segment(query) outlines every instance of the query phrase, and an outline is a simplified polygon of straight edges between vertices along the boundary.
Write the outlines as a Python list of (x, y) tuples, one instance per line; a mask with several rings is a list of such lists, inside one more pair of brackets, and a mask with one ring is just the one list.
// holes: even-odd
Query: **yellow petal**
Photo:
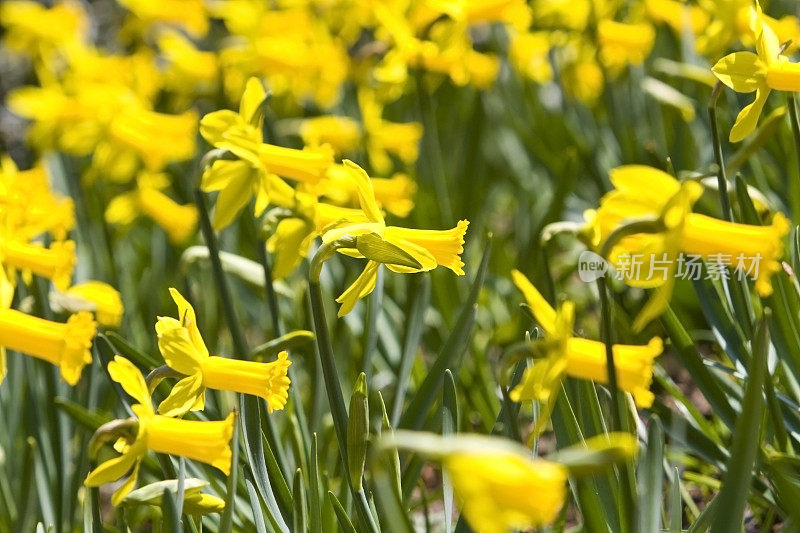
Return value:
[(738, 115), (735, 123), (731, 130), (729, 138), (730, 142), (739, 142), (752, 133), (755, 129), (760, 115), (766, 100), (771, 90), (767, 86), (763, 85), (756, 90), (756, 97), (754, 101), (743, 109)]
[(376, 200), (372, 184), (368, 175), (361, 167), (349, 160), (344, 160), (343, 163), (347, 169), (349, 169), (351, 178), (355, 184), (357, 189), (360, 207), (369, 221), (374, 222), (382, 223), (384, 219)]
[(112, 505), (117, 506), (121, 503), (124, 498), (132, 489), (135, 486), (138, 479), (138, 475), (141, 461), (136, 461), (133, 470), (128, 478), (113, 494), (111, 500)]
[(219, 230), (229, 225), (249, 201), (253, 193), (253, 181), (250, 173), (241, 173), (233, 177), (225, 188), (221, 190), (217, 199), (215, 209), (213, 223), (214, 229)]
[(153, 412), (148, 389), (141, 371), (127, 359), (117, 354), (113, 361), (109, 362), (108, 367), (108, 371), (112, 379), (121, 385), (124, 391), (132, 397), (149, 412)]
[(716, 77), (726, 85), (737, 92), (746, 93), (756, 91), (763, 82), (766, 75), (764, 65), (757, 55), (751, 52), (737, 52), (728, 55), (719, 60), (712, 69)]
[(349, 313), (353, 308), (358, 300), (366, 296), (371, 293), (375, 286), (377, 278), (377, 269), (380, 264), (374, 261), (369, 261), (360, 275), (336, 300), (341, 306), (337, 314), (341, 317)]
[(195, 311), (191, 305), (180, 293), (177, 289), (171, 287), (169, 290), (170, 294), (178, 308), (178, 316), (181, 323), (187, 330), (190, 338), (196, 349), (202, 356), (207, 356), (208, 352), (197, 325), (197, 321)]
[(99, 465), (91, 471), (84, 482), (85, 486), (95, 487), (118, 480), (128, 472), (136, 461), (141, 457), (133, 450), (116, 457), (108, 460)]
[(240, 102), (239, 113), (246, 122), (255, 126), (258, 126), (262, 106), (267, 97), (267, 93), (261, 81), (257, 78), (251, 76), (248, 80)]
[(165, 416), (174, 417), (181, 416), (191, 409), (196, 403), (198, 398), (204, 389), (203, 384), (203, 377), (200, 372), (182, 379), (177, 382), (166, 399), (162, 401), (158, 408), (158, 413)]
[(522, 292), (526, 302), (531, 309), (538, 323), (548, 335), (556, 335), (556, 312), (544, 298), (530, 281), (519, 270), (512, 270), (512, 279), (517, 288)]
[(268, 250), (276, 256), (272, 272), (274, 279), (282, 279), (292, 271), (307, 254), (314, 234), (314, 227), (310, 222), (297, 218), (288, 218), (280, 221), (275, 232), (269, 239), (267, 243)]

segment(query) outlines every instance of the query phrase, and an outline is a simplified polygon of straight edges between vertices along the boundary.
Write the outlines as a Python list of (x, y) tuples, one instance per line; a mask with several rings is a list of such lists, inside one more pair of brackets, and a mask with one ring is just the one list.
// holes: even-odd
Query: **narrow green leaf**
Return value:
[(366, 375), (362, 371), (357, 380), (351, 397), (348, 415), (347, 440), (347, 450), (349, 474), (352, 485), (360, 488), (362, 484), (369, 432), (369, 412), (366, 379)]
[(308, 521), (306, 499), (306, 490), (304, 485), (302, 471), (298, 468), (294, 476), (293, 489), (293, 502), (294, 506), (293, 511), (293, 532), (303, 532), (308, 530)]
[(234, 430), (231, 444), (232, 456), (232, 461), (231, 470), (227, 480), (226, 494), (225, 499), (225, 507), (220, 522), (219, 533), (228, 533), (232, 532), (235, 501), (236, 499), (237, 478), (239, 467), (239, 431), (241, 422), (237, 413), (234, 418)]
[(340, 526), (343, 532), (348, 533), (357, 533), (357, 532), (343, 506), (332, 492), (328, 490), (328, 498), (333, 507)]
[(650, 422), (648, 430), (648, 439), (643, 460), (639, 466), (638, 478), (639, 498), (639, 526), (638, 531), (661, 531), (661, 507), (663, 491), (663, 472), (664, 450), (663, 431), (658, 417), (654, 416)]
[(753, 468), (760, 445), (760, 433), (764, 407), (763, 387), (767, 372), (767, 360), (769, 345), (769, 332), (768, 328), (769, 310), (765, 309), (763, 318), (759, 321), (753, 342), (751, 363), (748, 370), (748, 377), (740, 415), (735, 426), (730, 458), (726, 465), (726, 471), (723, 477), (721, 489), (716, 498), (719, 511), (714, 513), (714, 520), (711, 526), (711, 533), (728, 533), (739, 530), (743, 522), (745, 507), (753, 476)]

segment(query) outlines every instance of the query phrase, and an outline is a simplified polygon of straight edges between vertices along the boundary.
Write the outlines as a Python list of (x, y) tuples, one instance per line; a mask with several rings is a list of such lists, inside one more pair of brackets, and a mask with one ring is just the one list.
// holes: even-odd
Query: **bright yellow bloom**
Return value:
[(187, 376), (177, 383), (168, 398), (159, 405), (159, 413), (169, 416), (181, 415), (189, 410), (203, 409), (205, 389), (225, 390), (258, 396), (266, 400), (268, 412), (282, 409), (287, 401), (290, 382), (287, 372), (290, 363), (286, 350), (280, 353), (276, 361), (267, 363), (239, 360), (214, 356), (210, 356), (197, 326), (194, 309), (175, 288), (171, 288), (170, 293), (178, 308), (179, 320), (169, 317), (159, 317), (156, 326), (159, 348), (169, 368)]
[(385, 174), (390, 171), (392, 164), (389, 154), (397, 156), (404, 164), (413, 164), (418, 158), (419, 142), (423, 133), (422, 125), (416, 122), (402, 123), (395, 123), (382, 119), (383, 106), (377, 101), (374, 93), (363, 89), (359, 94), (359, 100), (366, 137), (367, 151), (372, 167), (380, 174)]
[(217, 77), (217, 60), (214, 53), (198, 50), (192, 42), (177, 31), (163, 31), (158, 38), (158, 46), (169, 67), (165, 71), (164, 85), (175, 93), (192, 96), (198, 94), (208, 94), (215, 88)]
[(498, 22), (508, 24), (519, 30), (527, 28), (531, 21), (531, 9), (524, 0), (426, 0), (427, 6), (433, 10), (446, 14), (457, 21), (471, 25), (477, 24), (494, 23)]
[[(59, 367), (64, 380), (71, 385), (76, 385), (79, 380), (83, 367), (93, 361), (89, 350), (96, 331), (96, 324), (89, 312), (81, 312), (71, 315), (66, 323), (59, 323), (35, 317), (13, 309), (4, 308), (0, 310), (0, 346), (44, 360)], [(5, 369), (0, 368), (0, 380)]]
[(194, 37), (202, 37), (207, 33), (209, 23), (206, 9), (202, 0), (120, 0), (120, 4), (128, 9), (146, 25), (163, 24), (175, 26), (184, 30)]
[[(608, 384), (608, 373), (605, 343), (573, 336), (574, 308), (572, 302), (565, 302), (558, 311), (551, 307), (526, 277), (516, 269), (512, 273), (513, 281), (523, 294), (537, 321), (547, 335), (541, 343), (546, 353), (545, 359), (535, 361), (534, 365), (525, 371), (521, 383), (511, 391), (510, 396), (513, 401), (533, 400), (548, 403), (554, 400), (563, 375)], [(654, 336), (647, 345), (613, 345), (614, 362), (617, 374), (617, 384), (620, 389), (632, 394), (637, 406), (644, 408), (651, 406), (654, 397), (649, 388), (652, 380), (654, 359), (662, 352), (663, 346), (661, 339)]]
[(144, 109), (125, 109), (111, 120), (109, 131), (112, 141), (125, 148), (132, 150), (141, 158), (148, 170), (160, 172), (169, 162), (182, 161), (191, 158), (195, 152), (195, 133), (197, 129), (197, 114), (192, 110), (179, 115), (170, 115)]
[(48, 8), (38, 2), (26, 0), (9, 0), (0, 4), (0, 23), (5, 29), (3, 44), (11, 50), (26, 53), (31, 59), (42, 58), (48, 61), (52, 59), (49, 54), (82, 45), (85, 39), (88, 26), (87, 16), (81, 4), (74, 1), (58, 1)]
[(709, 22), (709, 13), (699, 6), (690, 5), (679, 0), (644, 0), (647, 16), (654, 22), (667, 24), (677, 35), (682, 35), (687, 27), (691, 31), (692, 35), (698, 35), (706, 28)]
[[(515, 442), (497, 437), (463, 434), (444, 437), (428, 433), (399, 430), (387, 439), (388, 446), (406, 449), (441, 461), (444, 471), (449, 475), (457, 502), (471, 529), (478, 533), (506, 533), (510, 530), (528, 530), (542, 527), (554, 522), (566, 501), (569, 471), (566, 466), (555, 462), (531, 457), (530, 451)], [(618, 445), (625, 451), (636, 446), (635, 439), (628, 434), (625, 439), (611, 435), (609, 440), (598, 447)]]
[(715, 64), (712, 70), (720, 81), (737, 92), (747, 93), (756, 92), (756, 99), (740, 112), (730, 133), (730, 142), (739, 142), (754, 131), (765, 102), (771, 90), (792, 91), (800, 91), (800, 65), (789, 62), (788, 58), (781, 53), (779, 40), (772, 28), (765, 22), (759, 4), (751, 13), (751, 26), (756, 38), (757, 55), (751, 52), (735, 52), (724, 57)]
[(230, 443), (234, 428), (234, 412), (223, 421), (214, 422), (181, 420), (155, 414), (144, 378), (138, 368), (125, 358), (118, 355), (108, 364), (108, 371), (112, 379), (121, 385), (125, 392), (139, 402), (131, 407), (139, 420), (135, 438), (125, 437), (120, 456), (106, 461), (91, 471), (84, 482), (85, 486), (94, 487), (118, 480), (131, 470), (130, 476), (112, 496), (112, 504), (117, 506), (136, 484), (140, 465), (148, 450), (160, 453), (181, 456), (214, 466), (226, 474), (230, 474), (232, 455)]
[(0, 157), (0, 228), (0, 232), (26, 242), (48, 231), (57, 240), (63, 240), (74, 226), (74, 206), (71, 199), (58, 196), (51, 190), (47, 171), (43, 163), (39, 162), (29, 170), (19, 171), (13, 161), (7, 157)]
[(12, 239), (4, 239), (0, 236), (0, 263), (6, 267), (26, 273), (31, 273), (51, 280), (57, 289), (64, 290), (70, 285), (73, 271), (76, 260), (75, 253), (75, 243), (71, 240), (53, 242), (48, 249), (38, 243), (27, 243)]
[(551, 48), (551, 38), (549, 32), (522, 32), (511, 35), (509, 54), (509, 60), (516, 70), (524, 76), (540, 84), (547, 83), (553, 79), (553, 70), (548, 56)]
[[(691, 181), (680, 183), (667, 173), (647, 166), (629, 165), (613, 169), (609, 174), (615, 189), (604, 196), (598, 209), (585, 212), (586, 229), (594, 246), (600, 248), (612, 232), (623, 224), (638, 220), (660, 220), (664, 227), (662, 231), (626, 236), (613, 246), (607, 259), (619, 269), (634, 255), (641, 259), (641, 268), (629, 271), (624, 277), (625, 282), (633, 286), (661, 288), (635, 321), (635, 329), (639, 329), (658, 316), (669, 301), (679, 253), (698, 256), (703, 259), (726, 264), (755, 279), (755, 288), (762, 297), (772, 293), (771, 276), (781, 269), (780, 262), (784, 249), (782, 240), (789, 230), (789, 221), (780, 213), (775, 213), (770, 226), (758, 226), (729, 222), (690, 212), (691, 208), (702, 192), (702, 185)], [(668, 261), (667, 273), (652, 264), (657, 261)]]
[(166, 186), (169, 181), (165, 174), (151, 174), (144, 172), (139, 175), (137, 188), (130, 192), (116, 196), (106, 208), (105, 219), (109, 224), (130, 225), (141, 214), (145, 214), (166, 231), (171, 242), (177, 245), (185, 243), (195, 235), (199, 216), (197, 208), (191, 204), (182, 205), (177, 203), (160, 190)]
[(361, 126), (354, 119), (344, 116), (324, 115), (321, 116), (303, 119), (299, 128), (299, 133), (305, 145), (314, 147), (329, 144), (333, 149), (335, 154), (349, 153), (357, 149), (362, 137)]
[(119, 292), (110, 285), (99, 281), (88, 281), (70, 287), (57, 299), (61, 307), (69, 311), (87, 310), (93, 312), (98, 323), (104, 326), (116, 328), (121, 324), (124, 308)]
[(262, 84), (255, 78), (250, 78), (241, 99), (238, 113), (229, 110), (217, 111), (204, 116), (200, 125), (201, 135), (216, 148), (231, 151), (239, 160), (216, 160), (203, 174), (201, 187), (205, 192), (220, 191), (213, 222), (215, 229), (221, 229), (228, 225), (255, 194), (255, 216), (259, 216), (270, 202), (270, 197), (275, 194), (285, 197), (292, 197), (293, 191), (278, 175), (299, 181), (314, 183), (323, 178), (328, 167), (332, 162), (332, 155), (329, 149), (309, 150), (297, 150), (262, 143), (261, 125), (263, 121), (262, 107), (267, 96)]
[(611, 72), (617, 72), (628, 65), (641, 65), (652, 50), (655, 38), (655, 32), (652, 26), (646, 23), (626, 23), (618, 22), (608, 19), (600, 20), (597, 30), (600, 49), (599, 58)]
[[(351, 161), (345, 160), (344, 163), (349, 170), (358, 190), (361, 209), (367, 219), (366, 223), (346, 224), (326, 232), (322, 237), (323, 242), (328, 243), (347, 235), (353, 237), (372, 234), (378, 236), (383, 241), (403, 251), (419, 263), (419, 268), (386, 262), (386, 267), (395, 272), (418, 272), (431, 270), (439, 266), (444, 266), (459, 275), (464, 275), (463, 266), (460, 256), (463, 252), (464, 238), (469, 222), (465, 220), (459, 221), (456, 227), (449, 230), (424, 230), (387, 226), (376, 200), (371, 181), (365, 171)], [(340, 253), (369, 260), (363, 272), (355, 281), (336, 301), (342, 304), (339, 310), (339, 317), (349, 313), (357, 301), (372, 292), (375, 285), (380, 258), (366, 256), (360, 251), (354, 248), (338, 248)]]

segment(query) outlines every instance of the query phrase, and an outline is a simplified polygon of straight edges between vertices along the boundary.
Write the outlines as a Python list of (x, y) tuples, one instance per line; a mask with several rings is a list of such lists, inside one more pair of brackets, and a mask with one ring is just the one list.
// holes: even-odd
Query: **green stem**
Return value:
[[(799, 172), (800, 170), (800, 120), (798, 117), (798, 112), (794, 92), (789, 92), (787, 96), (788, 109), (795, 147), (795, 156), (797, 161)], [(792, 209), (792, 213), (796, 216), (800, 213), (800, 186), (798, 182), (800, 179), (800, 172), (797, 178), (790, 183), (789, 190), (789, 195)]]
[(717, 121), (716, 110), (716, 105), (724, 85), (718, 81), (714, 87), (708, 107), (715, 158), (718, 167), (717, 174), (720, 202), (723, 218), (728, 221), (733, 221), (733, 217), (728, 190), (728, 186), (726, 171), (723, 159), (722, 149)]
[[(320, 360), (326, 391), (332, 414), (334, 429), (337, 437), (339, 451), (345, 473), (349, 472), (347, 452), (347, 433), (348, 417), (337, 369), (335, 364), (334, 353), (325, 315), (319, 278), (324, 261), (331, 257), (337, 248), (342, 246), (342, 242), (338, 241), (322, 244), (312, 260), (309, 278), (309, 290), (312, 313)], [(379, 531), (363, 490), (353, 485), (350, 477), (345, 474), (348, 485), (353, 495), (355, 505), (362, 527), (366, 530), (374, 532)]]

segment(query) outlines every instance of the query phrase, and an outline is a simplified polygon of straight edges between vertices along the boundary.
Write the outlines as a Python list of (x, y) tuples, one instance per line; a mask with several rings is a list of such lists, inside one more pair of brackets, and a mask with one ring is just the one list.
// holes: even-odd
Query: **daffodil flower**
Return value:
[[(625, 272), (625, 261), (636, 255), (641, 261), (639, 268), (629, 270), (623, 278), (627, 284), (645, 288), (660, 287), (634, 322), (634, 329), (639, 330), (660, 314), (668, 303), (674, 282), (679, 253), (711, 260), (720, 257), (727, 257), (734, 268), (755, 278), (755, 288), (762, 297), (772, 293), (771, 276), (781, 269), (780, 262), (784, 248), (782, 240), (789, 230), (789, 222), (783, 214), (775, 213), (769, 226), (760, 226), (730, 222), (691, 212), (692, 206), (702, 193), (702, 185), (692, 181), (680, 183), (667, 173), (647, 166), (629, 165), (612, 169), (610, 176), (614, 189), (602, 198), (600, 208), (585, 212), (586, 231), (590, 236), (591, 244), (600, 249), (616, 229), (627, 223), (644, 220), (656, 222), (661, 226), (651, 233), (643, 232), (625, 236), (611, 246), (607, 259), (621, 271)], [(656, 262), (667, 265), (666, 271), (657, 266)]]
[(717, 62), (712, 69), (716, 77), (724, 84), (737, 92), (746, 93), (756, 92), (756, 99), (740, 112), (730, 133), (730, 142), (739, 142), (754, 131), (766, 100), (771, 90), (790, 91), (800, 91), (800, 65), (791, 62), (781, 52), (780, 43), (773, 29), (764, 21), (760, 5), (751, 11), (751, 27), (756, 37), (757, 54), (745, 51), (729, 54)]
[(24, 273), (31, 273), (51, 280), (57, 289), (64, 290), (70, 285), (73, 271), (76, 260), (74, 241), (55, 241), (47, 248), (38, 243), (31, 243), (0, 237), (0, 264), (14, 271), (20, 270)]
[(100, 281), (88, 281), (71, 286), (66, 291), (51, 294), (51, 305), (55, 308), (71, 312), (91, 311), (100, 325), (115, 328), (121, 324), (124, 309), (121, 297), (118, 291), (108, 284)]
[(109, 126), (109, 139), (112, 144), (122, 149), (130, 150), (136, 153), (149, 171), (161, 171), (168, 163), (190, 159), (195, 154), (195, 133), (197, 129), (198, 117), (193, 110), (177, 115), (164, 114), (147, 109), (142, 106), (131, 105), (123, 107), (113, 118)]
[(331, 150), (297, 150), (262, 143), (261, 125), (263, 121), (262, 107), (267, 97), (266, 91), (260, 81), (250, 77), (241, 99), (238, 113), (228, 110), (216, 111), (203, 117), (200, 126), (201, 135), (216, 148), (229, 151), (236, 156), (237, 160), (217, 159), (204, 172), (200, 188), (206, 192), (219, 191), (213, 223), (215, 229), (221, 229), (228, 225), (255, 194), (255, 216), (261, 215), (268, 205), (273, 194), (291, 196), (293, 189), (278, 176), (304, 182), (315, 182), (323, 178), (325, 172), (332, 161)]
[(140, 465), (148, 450), (160, 453), (180, 456), (205, 463), (217, 468), (227, 475), (230, 473), (232, 457), (230, 442), (234, 428), (234, 412), (223, 421), (216, 422), (182, 420), (155, 414), (144, 378), (138, 368), (125, 358), (118, 355), (108, 365), (108, 371), (112, 379), (121, 385), (125, 392), (138, 402), (131, 407), (136, 417), (136, 434), (123, 439), (117, 447), (121, 452), (120, 456), (107, 460), (91, 471), (84, 482), (86, 486), (95, 487), (118, 480), (131, 471), (130, 476), (113, 495), (111, 500), (113, 505), (117, 506), (136, 484)]
[(359, 103), (363, 120), (367, 150), (372, 167), (380, 174), (386, 174), (391, 168), (392, 164), (389, 155), (395, 155), (406, 164), (413, 164), (417, 160), (419, 152), (419, 142), (423, 133), (422, 125), (418, 122), (400, 123), (391, 122), (382, 118), (383, 107), (378, 101), (374, 92), (367, 90), (360, 90), (358, 96)]
[[(553, 309), (525, 276), (515, 269), (512, 273), (512, 280), (522, 293), (536, 320), (545, 332), (546, 338), (541, 343), (546, 354), (544, 360), (538, 360), (524, 373), (521, 383), (511, 391), (510, 396), (513, 401), (534, 400), (552, 406), (562, 379), (566, 376), (608, 384), (608, 372), (605, 343), (573, 336), (574, 308), (572, 302), (566, 302), (557, 310)], [(613, 345), (613, 353), (617, 376), (617, 385), (621, 390), (631, 393), (638, 407), (645, 408), (652, 404), (654, 397), (649, 388), (652, 380), (654, 359), (661, 354), (663, 347), (661, 339), (654, 336), (647, 345)]]
[(151, 219), (166, 232), (171, 242), (177, 245), (185, 243), (195, 235), (199, 216), (197, 208), (190, 204), (182, 205), (174, 201), (162, 191), (169, 184), (169, 180), (165, 174), (141, 172), (137, 180), (137, 187), (133, 190), (114, 197), (108, 205), (105, 212), (105, 218), (108, 223), (126, 226), (131, 225), (140, 214), (144, 214)]
[(655, 38), (655, 31), (651, 25), (646, 23), (626, 23), (614, 21), (610, 19), (603, 19), (598, 24), (597, 30), (598, 42), (600, 46), (599, 56), (604, 65), (613, 73), (617, 73), (629, 65), (641, 65), (653, 49)]
[[(328, 231), (322, 235), (323, 243), (330, 243), (344, 236), (356, 237), (370, 234), (378, 236), (381, 240), (403, 251), (416, 261), (419, 266), (409, 266), (385, 261), (386, 265), (390, 270), (403, 273), (427, 271), (442, 265), (459, 275), (464, 275), (463, 266), (460, 256), (463, 252), (464, 238), (469, 222), (465, 220), (459, 221), (456, 227), (449, 230), (428, 230), (410, 229), (386, 225), (383, 215), (377, 203), (371, 181), (365, 171), (353, 162), (345, 160), (344, 164), (349, 170), (358, 190), (360, 207), (368, 222), (353, 224), (347, 224)], [(363, 272), (355, 281), (337, 300), (341, 305), (338, 316), (343, 316), (351, 311), (357, 301), (373, 291), (377, 277), (377, 270), (383, 260), (376, 256), (371, 257), (363, 251), (356, 248), (345, 247), (337, 249), (340, 253), (369, 260)]]
[(168, 416), (178, 416), (190, 410), (198, 410), (203, 408), (206, 389), (225, 390), (258, 396), (266, 400), (268, 411), (280, 410), (286, 405), (290, 380), (286, 373), (290, 364), (287, 352), (280, 352), (276, 361), (268, 363), (239, 360), (215, 356), (210, 356), (197, 326), (194, 308), (172, 287), (170, 293), (178, 308), (180, 320), (169, 317), (159, 317), (156, 326), (159, 348), (165, 361), (170, 368), (186, 376), (177, 383), (170, 394), (159, 406), (159, 413)]
[(363, 134), (362, 129), (358, 122), (348, 116), (324, 115), (302, 119), (299, 125), (298, 132), (305, 145), (312, 147), (327, 145), (331, 146), (335, 154), (340, 154), (352, 152), (358, 148)]
[[(58, 367), (64, 380), (71, 385), (76, 385), (79, 380), (83, 367), (93, 361), (89, 350), (96, 331), (96, 324), (90, 312), (81, 312), (71, 315), (66, 323), (59, 323), (32, 316), (5, 306), (0, 309), (0, 363), (0, 381), (5, 373), (5, 349), (9, 349), (44, 360)], [(5, 303), (10, 304), (10, 297)]]

